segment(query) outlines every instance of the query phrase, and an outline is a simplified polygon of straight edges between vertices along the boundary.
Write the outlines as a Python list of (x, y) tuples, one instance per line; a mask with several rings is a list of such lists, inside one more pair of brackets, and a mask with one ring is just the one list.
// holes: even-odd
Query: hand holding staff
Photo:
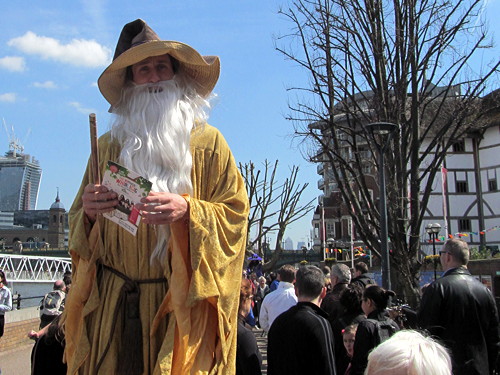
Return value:
[(105, 186), (100, 185), (99, 162), (96, 117), (94, 113), (89, 114), (91, 146), (91, 164), (92, 180), (85, 188), (82, 198), (84, 211), (91, 223), (96, 221), (98, 214), (100, 214), (113, 211), (118, 202), (116, 193), (108, 190)]

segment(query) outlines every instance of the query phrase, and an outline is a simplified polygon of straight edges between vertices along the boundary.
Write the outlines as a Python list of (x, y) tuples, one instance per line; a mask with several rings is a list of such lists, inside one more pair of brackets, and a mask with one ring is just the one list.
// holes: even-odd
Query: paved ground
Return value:
[[(19, 348), (4, 352), (0, 352), (0, 363), (1, 375), (31, 375), (31, 368), (30, 366), (31, 362), (30, 357), (33, 344), (30, 344)], [(267, 336), (262, 334), (262, 330), (255, 329), (254, 332), (260, 350), (263, 358), (262, 374), (267, 375)]]
[(31, 362), (30, 357), (33, 344), (28, 345), (24, 346), (4, 352), (0, 352), (0, 363), (1, 375), (31, 375)]
[(255, 335), (257, 342), (257, 344), (261, 352), (261, 354), (263, 358), (262, 369), (262, 373), (263, 375), (267, 375), (267, 335), (263, 334), (263, 331), (259, 329), (254, 329), (253, 331)]

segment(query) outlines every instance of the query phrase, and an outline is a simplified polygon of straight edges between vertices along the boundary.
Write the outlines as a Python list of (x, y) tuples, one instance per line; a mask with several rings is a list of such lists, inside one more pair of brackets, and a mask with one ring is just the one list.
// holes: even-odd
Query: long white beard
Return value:
[[(192, 129), (199, 123), (204, 124), (208, 118), (205, 108), (209, 108), (208, 102), (190, 90), (185, 89), (186, 85), (177, 79), (153, 84), (132, 85), (124, 89), (124, 93), (119, 107), (114, 110), (117, 116), (111, 128), (111, 134), (122, 146), (119, 162), (129, 169), (138, 173), (152, 182), (154, 191), (181, 194), (192, 194), (192, 183), (191, 179), (192, 157), (190, 150), (190, 137)], [(152, 263), (157, 257), (162, 263), (165, 259), (168, 240), (170, 236), (170, 225), (158, 225), (157, 236), (158, 240), (154, 251), (151, 256)]]

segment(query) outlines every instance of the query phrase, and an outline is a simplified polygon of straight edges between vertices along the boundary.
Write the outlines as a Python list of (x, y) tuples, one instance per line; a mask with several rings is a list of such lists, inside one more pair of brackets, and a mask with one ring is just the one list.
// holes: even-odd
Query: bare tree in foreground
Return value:
[[(313, 161), (328, 161), (344, 203), (352, 208), (352, 217), (359, 238), (368, 245), (376, 256), (380, 256), (380, 212), (366, 184), (365, 171), (368, 165), (386, 168), (386, 179), (391, 260), (393, 287), (411, 302), (417, 302), (419, 261), (420, 229), (435, 177), (439, 170), (446, 153), (457, 139), (482, 126), (484, 122), (481, 96), (493, 89), (489, 83), (498, 79), (499, 61), (497, 57), (488, 65), (478, 65), (474, 57), (492, 46), (481, 18), (483, 1), (412, 0), (408, 1), (366, 0), (299, 0), (291, 2), (289, 7), (280, 11), (292, 24), (292, 32), (277, 39), (277, 50), (307, 71), (310, 84), (306, 87), (291, 87), (298, 95), (290, 107), (296, 135), (301, 138)], [(379, 166), (373, 138), (365, 125), (374, 122), (391, 122), (401, 126), (386, 154), (386, 166)]]
[(276, 233), (275, 251), (272, 258), (264, 263), (263, 270), (268, 271), (273, 269), (283, 250), (282, 243), (286, 230), (289, 225), (305, 216), (313, 209), (312, 200), (300, 206), (300, 199), (309, 183), (300, 184), (297, 179), (299, 169), (296, 165), (291, 168), (289, 177), (281, 184), (277, 182), (276, 175), (278, 164), (277, 160), (272, 164), (265, 160), (263, 171), (256, 168), (253, 162), (242, 164), (239, 167), (245, 181), (250, 203), (250, 210), (248, 226), (248, 250), (253, 250), (257, 245), (257, 253), (263, 258), (264, 252), (265, 240), (269, 234)]

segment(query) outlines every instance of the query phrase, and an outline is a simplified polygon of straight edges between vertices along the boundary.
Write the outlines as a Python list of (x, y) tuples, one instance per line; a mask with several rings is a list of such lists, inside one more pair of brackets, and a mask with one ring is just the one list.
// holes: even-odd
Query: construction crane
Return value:
[[(24, 151), (24, 147), (19, 139), (15, 135), (14, 128), (15, 127), (11, 126), (11, 133), (9, 133), (5, 119), (3, 119), (3, 124), (9, 140), (9, 151), (12, 151), (12, 155), (15, 159), (18, 151), (21, 155)], [(31, 129), (29, 129), (25, 139), (29, 136)]]

